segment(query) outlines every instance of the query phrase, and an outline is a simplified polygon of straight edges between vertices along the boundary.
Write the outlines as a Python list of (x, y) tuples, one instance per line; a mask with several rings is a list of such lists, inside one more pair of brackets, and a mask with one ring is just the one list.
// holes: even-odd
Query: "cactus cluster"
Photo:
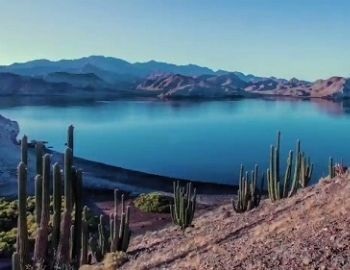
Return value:
[[(36, 146), (37, 160), (37, 172), (40, 172), (35, 177), (35, 194), (36, 198), (35, 213), (35, 218), (38, 226), (35, 243), (33, 258), (31, 260), (28, 245), (27, 212), (27, 193), (26, 189), (27, 181), (28, 147), (27, 142), (27, 138), (25, 135), (21, 142), (21, 161), (18, 167), (18, 193), (19, 205), (17, 249), (12, 258), (12, 266), (14, 270), (24, 270), (32, 265), (49, 269), (53, 269), (58, 265), (69, 267), (73, 269), (78, 269), (80, 265), (84, 264), (89, 262), (88, 253), (88, 234), (87, 207), (83, 207), (82, 196), (82, 171), (77, 169), (73, 165), (73, 143), (73, 126), (68, 127), (68, 137), (67, 148), (64, 155), (64, 168), (62, 172), (59, 164), (55, 163), (51, 168), (51, 156), (44, 153), (44, 146), (38, 142)], [(130, 239), (129, 220), (129, 208), (125, 214), (123, 205), (118, 230), (119, 231), (113, 231), (116, 250), (122, 250), (126, 251)], [(103, 246), (101, 250), (103, 256), (106, 251), (105, 236), (103, 221), (101, 217), (99, 228), (100, 237), (98, 247)], [(53, 206), (52, 217), (50, 214), (50, 188), (51, 184), (53, 192)], [(114, 219), (117, 225), (118, 223), (117, 215)], [(49, 223), (51, 218), (52, 222), (52, 231)], [(62, 179), (65, 185), (62, 187)], [(63, 187), (64, 193), (62, 197), (62, 189)], [(41, 164), (38, 162), (41, 158)]]
[(293, 165), (293, 151), (290, 151), (288, 157), (287, 162), (287, 166), (283, 178), (280, 173), (280, 142), (281, 134), (279, 131), (277, 137), (277, 142), (276, 146), (271, 146), (270, 161), (270, 166), (267, 170), (268, 189), (269, 197), (273, 201), (292, 196), (296, 192), (299, 187), (306, 187), (310, 182), (313, 170), (313, 165), (310, 160), (301, 150), (301, 144), (299, 139), (297, 142), (294, 166)]
[(173, 223), (181, 227), (181, 229), (184, 229), (192, 224), (193, 219), (196, 207), (196, 189), (192, 189), (192, 183), (190, 182), (186, 184), (186, 188), (182, 186), (181, 187), (179, 182), (173, 182), (174, 198), (174, 203), (170, 205), (170, 210)]
[(130, 215), (130, 209), (128, 205), (125, 210), (124, 201), (124, 194), (121, 194), (120, 213), (120, 220), (118, 220), (118, 202), (119, 192), (116, 188), (114, 191), (114, 203), (113, 214), (110, 215), (109, 226), (106, 227), (105, 216), (101, 215), (100, 217), (100, 221), (98, 225), (98, 236), (92, 235), (89, 240), (89, 245), (93, 255), (98, 262), (102, 260), (105, 254), (109, 252), (113, 252), (120, 251), (126, 252), (128, 248), (131, 234), (131, 231), (129, 227)]
[(260, 184), (260, 188), (257, 188), (258, 174), (258, 165), (255, 165), (254, 169), (250, 174), (247, 170), (244, 175), (244, 168), (241, 164), (240, 171), (239, 184), (238, 197), (237, 201), (233, 201), (233, 207), (236, 213), (240, 213), (248, 211), (258, 206), (260, 202), (264, 183), (262, 175)]

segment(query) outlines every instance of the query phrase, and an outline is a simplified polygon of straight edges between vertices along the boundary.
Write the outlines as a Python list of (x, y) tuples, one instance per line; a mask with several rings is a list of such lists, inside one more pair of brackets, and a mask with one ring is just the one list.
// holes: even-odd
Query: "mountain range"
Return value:
[(306, 98), (328, 98), (337, 99), (350, 97), (350, 79), (341, 77), (333, 77), (328, 79), (311, 82), (295, 79), (288, 80), (271, 77), (261, 77), (235, 71), (233, 72), (222, 70), (215, 71), (209, 68), (191, 64), (187, 65), (178, 65), (154, 61), (142, 63), (131, 63), (121, 59), (101, 56), (91, 56), (78, 59), (53, 61), (47, 60), (36, 60), (23, 63), (16, 63), (6, 66), (0, 66), (0, 96), (53, 96), (100, 97), (149, 96), (164, 98), (218, 98), (264, 96), (286, 96)]

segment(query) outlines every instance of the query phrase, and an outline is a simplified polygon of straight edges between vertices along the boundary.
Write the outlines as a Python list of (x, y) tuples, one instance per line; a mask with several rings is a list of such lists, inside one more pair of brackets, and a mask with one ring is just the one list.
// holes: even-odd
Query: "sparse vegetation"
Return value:
[(233, 207), (236, 212), (240, 213), (248, 211), (258, 206), (260, 202), (263, 188), (263, 176), (261, 180), (260, 187), (261, 188), (257, 188), (258, 174), (258, 167), (256, 164), (254, 171), (252, 171), (250, 175), (248, 171), (244, 174), (244, 168), (241, 164), (239, 182), (238, 199), (235, 201), (233, 201)]
[(134, 205), (139, 209), (144, 212), (149, 213), (169, 213), (170, 211), (170, 206), (172, 199), (169, 197), (156, 192), (151, 192), (153, 193), (141, 194), (134, 200)]
[[(1, 205), (10, 211), (3, 211), (5, 216), (3, 225), (9, 228), (18, 224), (18, 228), (9, 231), (0, 236), (4, 242), (1, 246), (5, 255), (12, 254), (12, 269), (24, 270), (29, 268), (48, 269), (61, 268), (78, 269), (80, 265), (92, 260), (87, 258), (95, 255), (95, 260), (102, 260), (103, 256), (107, 251), (105, 247), (105, 235), (103, 231), (104, 225), (101, 219), (99, 226), (99, 242), (90, 246), (90, 256), (88, 249), (88, 234), (91, 233), (90, 244), (97, 230), (89, 230), (92, 220), (88, 213), (88, 209), (82, 205), (82, 171), (76, 169), (73, 165), (73, 150), (68, 147), (65, 152), (64, 159), (64, 168), (62, 172), (57, 162), (53, 167), (53, 171), (51, 174), (51, 160), (50, 155), (37, 151), (42, 157), (42, 173), (36, 177), (35, 199), (28, 200), (27, 191), (27, 138), (23, 136), (21, 148), (21, 161), (17, 167), (18, 183), (18, 203), (1, 201)], [(110, 239), (110, 251), (127, 251), (131, 233), (129, 229), (129, 207), (124, 211), (124, 202), (122, 194), (120, 220), (118, 220), (117, 201), (118, 190), (115, 190), (115, 209), (112, 218), (114, 224), (112, 228)], [(73, 128), (71, 125), (68, 130), (68, 145), (73, 147)], [(50, 199), (50, 191), (49, 187), (51, 180), (53, 184), (53, 195)], [(61, 194), (61, 182), (64, 178), (64, 195)], [(32, 249), (34, 243), (33, 262), (30, 257)], [(95, 251), (100, 247), (99, 254)], [(17, 250), (13, 253), (15, 244)], [(101, 257), (97, 258), (100, 253)]]
[(307, 158), (305, 154), (301, 150), (301, 144), (299, 140), (297, 142), (294, 166), (293, 165), (293, 151), (290, 151), (288, 157), (286, 170), (284, 176), (281, 176), (280, 171), (280, 142), (281, 134), (282, 133), (278, 132), (276, 146), (271, 145), (270, 162), (270, 166), (267, 170), (268, 189), (269, 197), (272, 201), (275, 201), (284, 198), (290, 197), (295, 194), (295, 193), (299, 187), (306, 187), (309, 183), (311, 179), (313, 168), (313, 164), (311, 164), (310, 158)]
[(182, 230), (190, 226), (192, 223), (196, 207), (196, 189), (193, 189), (191, 182), (187, 183), (186, 188), (181, 186), (179, 182), (173, 182), (174, 194), (174, 201), (172, 205), (171, 203), (170, 210), (173, 223), (181, 227)]

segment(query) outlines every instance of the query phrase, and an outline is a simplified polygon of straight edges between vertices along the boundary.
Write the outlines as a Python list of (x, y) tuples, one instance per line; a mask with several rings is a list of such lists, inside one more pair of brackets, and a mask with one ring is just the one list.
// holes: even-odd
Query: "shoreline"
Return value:
[[(180, 179), (128, 169), (93, 161), (78, 157), (74, 157), (75, 166), (82, 169), (84, 173), (84, 190), (88, 191), (99, 192), (110, 191), (117, 188), (131, 196), (137, 195), (141, 193), (154, 191), (167, 192), (172, 192), (173, 185), (173, 181), (187, 182), (191, 181), (196, 188), (199, 194), (224, 195), (232, 194), (237, 190), (237, 186), (221, 184), (210, 183), (187, 179)], [(20, 129), (19, 125), (16, 121), (8, 119), (0, 115), (0, 143), (0, 152), (7, 159), (0, 159), (0, 183), (1, 191), (0, 196), (9, 197), (14, 197), (17, 193), (16, 169), (20, 158), (20, 146), (17, 139)], [(29, 160), (29, 180), (30, 185), (28, 189), (29, 194), (33, 194), (34, 190), (32, 178), (33, 179), (35, 175), (35, 164), (36, 158), (35, 153), (35, 149), (29, 148), (28, 154)], [(47, 148), (47, 152), (52, 154), (52, 165), (56, 162), (63, 164), (63, 154)], [(35, 139), (31, 137), (29, 140)]]

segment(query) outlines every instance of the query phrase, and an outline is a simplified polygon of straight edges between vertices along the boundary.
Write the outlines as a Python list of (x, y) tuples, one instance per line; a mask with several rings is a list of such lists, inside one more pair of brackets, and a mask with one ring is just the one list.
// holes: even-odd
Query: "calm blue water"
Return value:
[(283, 157), (287, 155), (289, 149), (294, 149), (297, 137), (302, 140), (302, 147), (311, 157), (316, 169), (315, 178), (327, 174), (328, 156), (350, 160), (350, 117), (347, 107), (343, 103), (299, 101), (235, 100), (231, 101), (191, 102), (182, 101), (172, 102), (150, 101), (123, 101), (103, 102), (66, 106), (26, 106), (0, 107), (0, 114), (19, 122), (22, 134), (26, 134), (32, 139), (45, 140), (57, 150), (63, 151), (67, 126), (72, 123), (76, 128), (76, 155), (93, 160), (124, 167), (169, 176), (221, 183), (234, 183), (241, 163), (252, 168), (255, 163), (266, 169), (268, 162), (270, 144), (274, 143), (277, 130), (281, 130)]

